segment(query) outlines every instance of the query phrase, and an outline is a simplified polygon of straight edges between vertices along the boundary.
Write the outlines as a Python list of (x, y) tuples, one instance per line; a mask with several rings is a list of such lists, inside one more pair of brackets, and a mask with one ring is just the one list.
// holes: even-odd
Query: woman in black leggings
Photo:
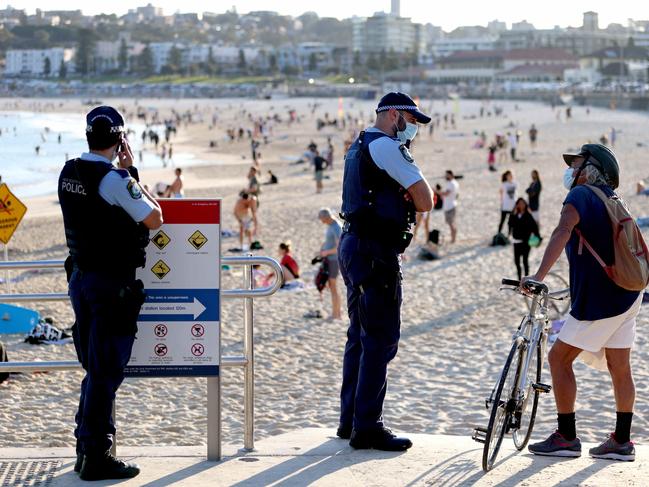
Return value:
[[(509, 218), (509, 234), (511, 235), (514, 249), (514, 260), (517, 270), (519, 280), (524, 276), (529, 275), (529, 267), (528, 258), (530, 250), (529, 241), (531, 235), (535, 235), (540, 238), (538, 226), (530, 211), (527, 203), (524, 198), (519, 198), (516, 202), (514, 209)], [(521, 270), (521, 259), (523, 268)], [(524, 269), (524, 274), (521, 273)]]
[(513, 175), (511, 171), (507, 170), (501, 175), (501, 186), (499, 191), (501, 203), (501, 215), (497, 233), (501, 233), (503, 225), (512, 211), (515, 205), (517, 186), (513, 179)]

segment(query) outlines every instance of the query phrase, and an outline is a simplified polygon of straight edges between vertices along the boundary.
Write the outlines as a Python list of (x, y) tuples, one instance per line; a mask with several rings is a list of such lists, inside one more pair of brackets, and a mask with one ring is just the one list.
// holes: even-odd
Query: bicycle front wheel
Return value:
[(521, 355), (519, 344), (515, 342), (511, 349), (502, 371), (500, 378), (491, 398), (491, 412), (486, 434), (483, 452), (482, 465), (484, 472), (489, 471), (494, 465), (502, 443), (504, 435), (507, 431), (512, 421), (515, 410), (516, 402), (513, 393), (516, 383), (516, 377)]
[(533, 428), (538, 405), (539, 396), (539, 392), (532, 387), (532, 384), (541, 382), (542, 362), (542, 356), (541, 345), (539, 342), (534, 348), (529, 350), (530, 356), (526, 388), (523, 399), (518, 405), (515, 412), (515, 423), (519, 426), (513, 432), (513, 440), (516, 448), (520, 451), (524, 449), (530, 438)]

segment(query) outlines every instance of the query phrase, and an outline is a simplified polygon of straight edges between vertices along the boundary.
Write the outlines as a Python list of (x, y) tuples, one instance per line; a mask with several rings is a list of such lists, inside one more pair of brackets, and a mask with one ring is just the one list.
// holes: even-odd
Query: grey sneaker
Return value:
[(579, 437), (571, 441), (566, 440), (557, 430), (545, 440), (541, 442), (529, 445), (528, 450), (535, 455), (565, 457), (581, 457), (581, 443)]
[(630, 441), (621, 444), (616, 441), (614, 433), (611, 433), (608, 439), (606, 440), (598, 446), (590, 449), (589, 452), (590, 456), (594, 458), (609, 459), (624, 461), (635, 461), (635, 452), (634, 443)]

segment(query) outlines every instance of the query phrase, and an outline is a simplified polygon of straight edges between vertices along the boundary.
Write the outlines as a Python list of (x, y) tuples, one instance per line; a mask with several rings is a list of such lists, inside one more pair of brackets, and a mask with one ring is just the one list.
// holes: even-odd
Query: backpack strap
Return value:
[(573, 230), (575, 231), (579, 238), (579, 249), (578, 254), (581, 254), (582, 245), (586, 247), (586, 248), (603, 268), (607, 268), (608, 267), (603, 260), (594, 249), (587, 241), (583, 236), (583, 235), (579, 229), (575, 227)]

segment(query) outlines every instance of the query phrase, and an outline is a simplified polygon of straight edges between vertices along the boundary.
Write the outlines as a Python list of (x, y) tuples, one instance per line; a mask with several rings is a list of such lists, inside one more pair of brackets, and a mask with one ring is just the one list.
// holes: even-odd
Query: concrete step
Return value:
[[(100, 481), (91, 485), (152, 486), (299, 486), (310, 485), (343, 487), (362, 486), (535, 486), (649, 486), (649, 446), (636, 446), (637, 461), (631, 463), (590, 459), (586, 452), (593, 444), (583, 444), (584, 456), (575, 460), (533, 456), (526, 452), (516, 452), (510, 438), (505, 438), (497, 466), (485, 475), (481, 469), (482, 445), (474, 442), (469, 437), (415, 434), (409, 435), (415, 445), (406, 453), (392, 453), (369, 450), (353, 450), (346, 441), (335, 438), (335, 429), (310, 428), (296, 431), (258, 441), (254, 452), (240, 452), (233, 446), (223, 447), (224, 458), (219, 462), (206, 462), (206, 447), (118, 447), (120, 458), (136, 461), (143, 470), (137, 478), (127, 481)], [(0, 485), (34, 485), (39, 475), (44, 485), (55, 487), (85, 485), (73, 471), (74, 450), (70, 448), (0, 448)], [(25, 478), (31, 472), (31, 481)]]

